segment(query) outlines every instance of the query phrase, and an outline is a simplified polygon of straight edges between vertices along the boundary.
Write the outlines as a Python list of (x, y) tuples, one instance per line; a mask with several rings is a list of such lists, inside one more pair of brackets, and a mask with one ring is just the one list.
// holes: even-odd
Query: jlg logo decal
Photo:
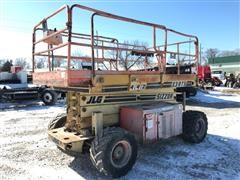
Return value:
[(103, 98), (103, 96), (91, 96), (87, 102), (85, 103), (90, 104), (92, 104), (101, 103)]
[(142, 90), (146, 88), (146, 84), (133, 84), (130, 86), (130, 90)]

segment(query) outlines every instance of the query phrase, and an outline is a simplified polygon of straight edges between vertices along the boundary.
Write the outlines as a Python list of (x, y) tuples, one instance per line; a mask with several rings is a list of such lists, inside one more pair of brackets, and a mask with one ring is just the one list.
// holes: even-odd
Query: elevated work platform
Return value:
[[(133, 91), (147, 91), (150, 89), (175, 87), (178, 86), (191, 86), (196, 84), (196, 74), (189, 72), (184, 72), (181, 67), (188, 64), (192, 72), (196, 70), (198, 62), (198, 38), (192, 35), (186, 34), (170, 29), (165, 26), (124, 17), (87, 7), (79, 5), (64, 6), (45, 18), (34, 27), (33, 32), (33, 49), (32, 53), (33, 65), (33, 83), (35, 84), (51, 86), (55, 88), (62, 88), (81, 92), (90, 93), (94, 92), (98, 93), (103, 92), (103, 93)], [(113, 37), (112, 28), (98, 33), (98, 29), (104, 25), (112, 22), (126, 23), (140, 28), (146, 28), (150, 32), (149, 37), (144, 38), (144, 42), (138, 41), (125, 41), (130, 37), (119, 34)], [(87, 12), (86, 23), (81, 25), (77, 24), (81, 18), (80, 12)], [(165, 70), (170, 65), (175, 67), (174, 73)], [(98, 18), (103, 19), (107, 23), (101, 23), (99, 28)], [(171, 42), (170, 39), (178, 39), (175, 37), (180, 37), (181, 41)], [(39, 71), (44, 65), (48, 72)], [(128, 33), (124, 25), (124, 32)], [(57, 27), (49, 27), (53, 24)], [(87, 27), (89, 21), (91, 26)], [(187, 46), (188, 51), (183, 48)], [(56, 24), (52, 22), (56, 19)], [(62, 19), (65, 15), (66, 19)], [(152, 43), (150, 47), (148, 43)]]

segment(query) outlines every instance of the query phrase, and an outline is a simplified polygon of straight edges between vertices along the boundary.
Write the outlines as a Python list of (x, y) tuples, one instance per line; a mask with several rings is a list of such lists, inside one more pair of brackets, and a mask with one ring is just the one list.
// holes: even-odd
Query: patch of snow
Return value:
[(236, 103), (240, 103), (240, 96), (236, 94), (229, 94), (223, 93), (219, 91), (208, 91), (208, 93), (205, 93), (201, 91), (198, 91), (196, 96), (192, 97), (189, 98), (189, 99), (200, 102), (209, 103), (231, 103), (235, 102)]
[[(203, 142), (198, 144), (185, 143), (180, 137), (174, 137), (154, 144), (144, 145), (140, 145), (138, 149), (138, 157), (136, 163), (126, 176), (119, 179), (240, 179), (240, 121), (239, 116), (240, 112), (240, 108), (230, 106), (232, 102), (240, 102), (239, 95), (226, 94), (216, 91), (209, 91), (209, 93), (198, 92), (197, 96), (191, 98), (195, 104), (192, 106), (187, 106), (188, 109), (202, 111), (206, 113), (208, 118), (208, 134)], [(64, 104), (58, 104), (54, 106), (45, 106), (40, 103), (30, 104), (23, 102), (21, 107), (16, 104), (9, 103), (7, 109), (0, 110), (0, 179), (110, 179), (97, 171), (92, 164), (87, 153), (74, 156), (70, 155), (59, 150), (54, 143), (47, 139), (47, 125), (50, 119), (54, 118), (58, 114), (64, 112), (66, 108)], [(224, 104), (224, 108), (220, 109), (213, 107), (204, 106), (199, 102), (212, 103), (220, 102)]]

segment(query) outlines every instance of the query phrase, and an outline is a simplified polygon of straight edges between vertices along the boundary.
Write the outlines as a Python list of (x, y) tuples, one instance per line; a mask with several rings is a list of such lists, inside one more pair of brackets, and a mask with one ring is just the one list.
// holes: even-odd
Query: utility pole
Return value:
[(201, 66), (201, 57), (202, 59), (201, 52), (202, 54), (201, 42), (200, 44), (200, 48), (199, 59), (199, 63)]
[(200, 42), (199, 55), (199, 63), (201, 66), (202, 62), (202, 50), (203, 48)]

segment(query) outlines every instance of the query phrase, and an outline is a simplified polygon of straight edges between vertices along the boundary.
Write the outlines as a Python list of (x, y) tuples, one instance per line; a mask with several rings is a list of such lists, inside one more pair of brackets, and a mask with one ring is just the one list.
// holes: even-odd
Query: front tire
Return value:
[(183, 139), (186, 141), (193, 143), (198, 143), (202, 142), (205, 137), (206, 137), (208, 126), (207, 118), (205, 114), (203, 112), (197, 111), (187, 111), (183, 113)]
[(66, 123), (67, 117), (66, 113), (61, 113), (63, 114), (60, 114), (55, 118), (49, 122), (48, 129), (49, 130), (50, 130), (63, 127)]
[(103, 130), (103, 136), (101, 137), (96, 137), (93, 141), (90, 150), (90, 158), (94, 166), (102, 173), (113, 178), (117, 178), (126, 175), (132, 168), (136, 160), (137, 156), (137, 143), (133, 135), (124, 130), (120, 128), (113, 127), (111, 128), (107, 128)]

